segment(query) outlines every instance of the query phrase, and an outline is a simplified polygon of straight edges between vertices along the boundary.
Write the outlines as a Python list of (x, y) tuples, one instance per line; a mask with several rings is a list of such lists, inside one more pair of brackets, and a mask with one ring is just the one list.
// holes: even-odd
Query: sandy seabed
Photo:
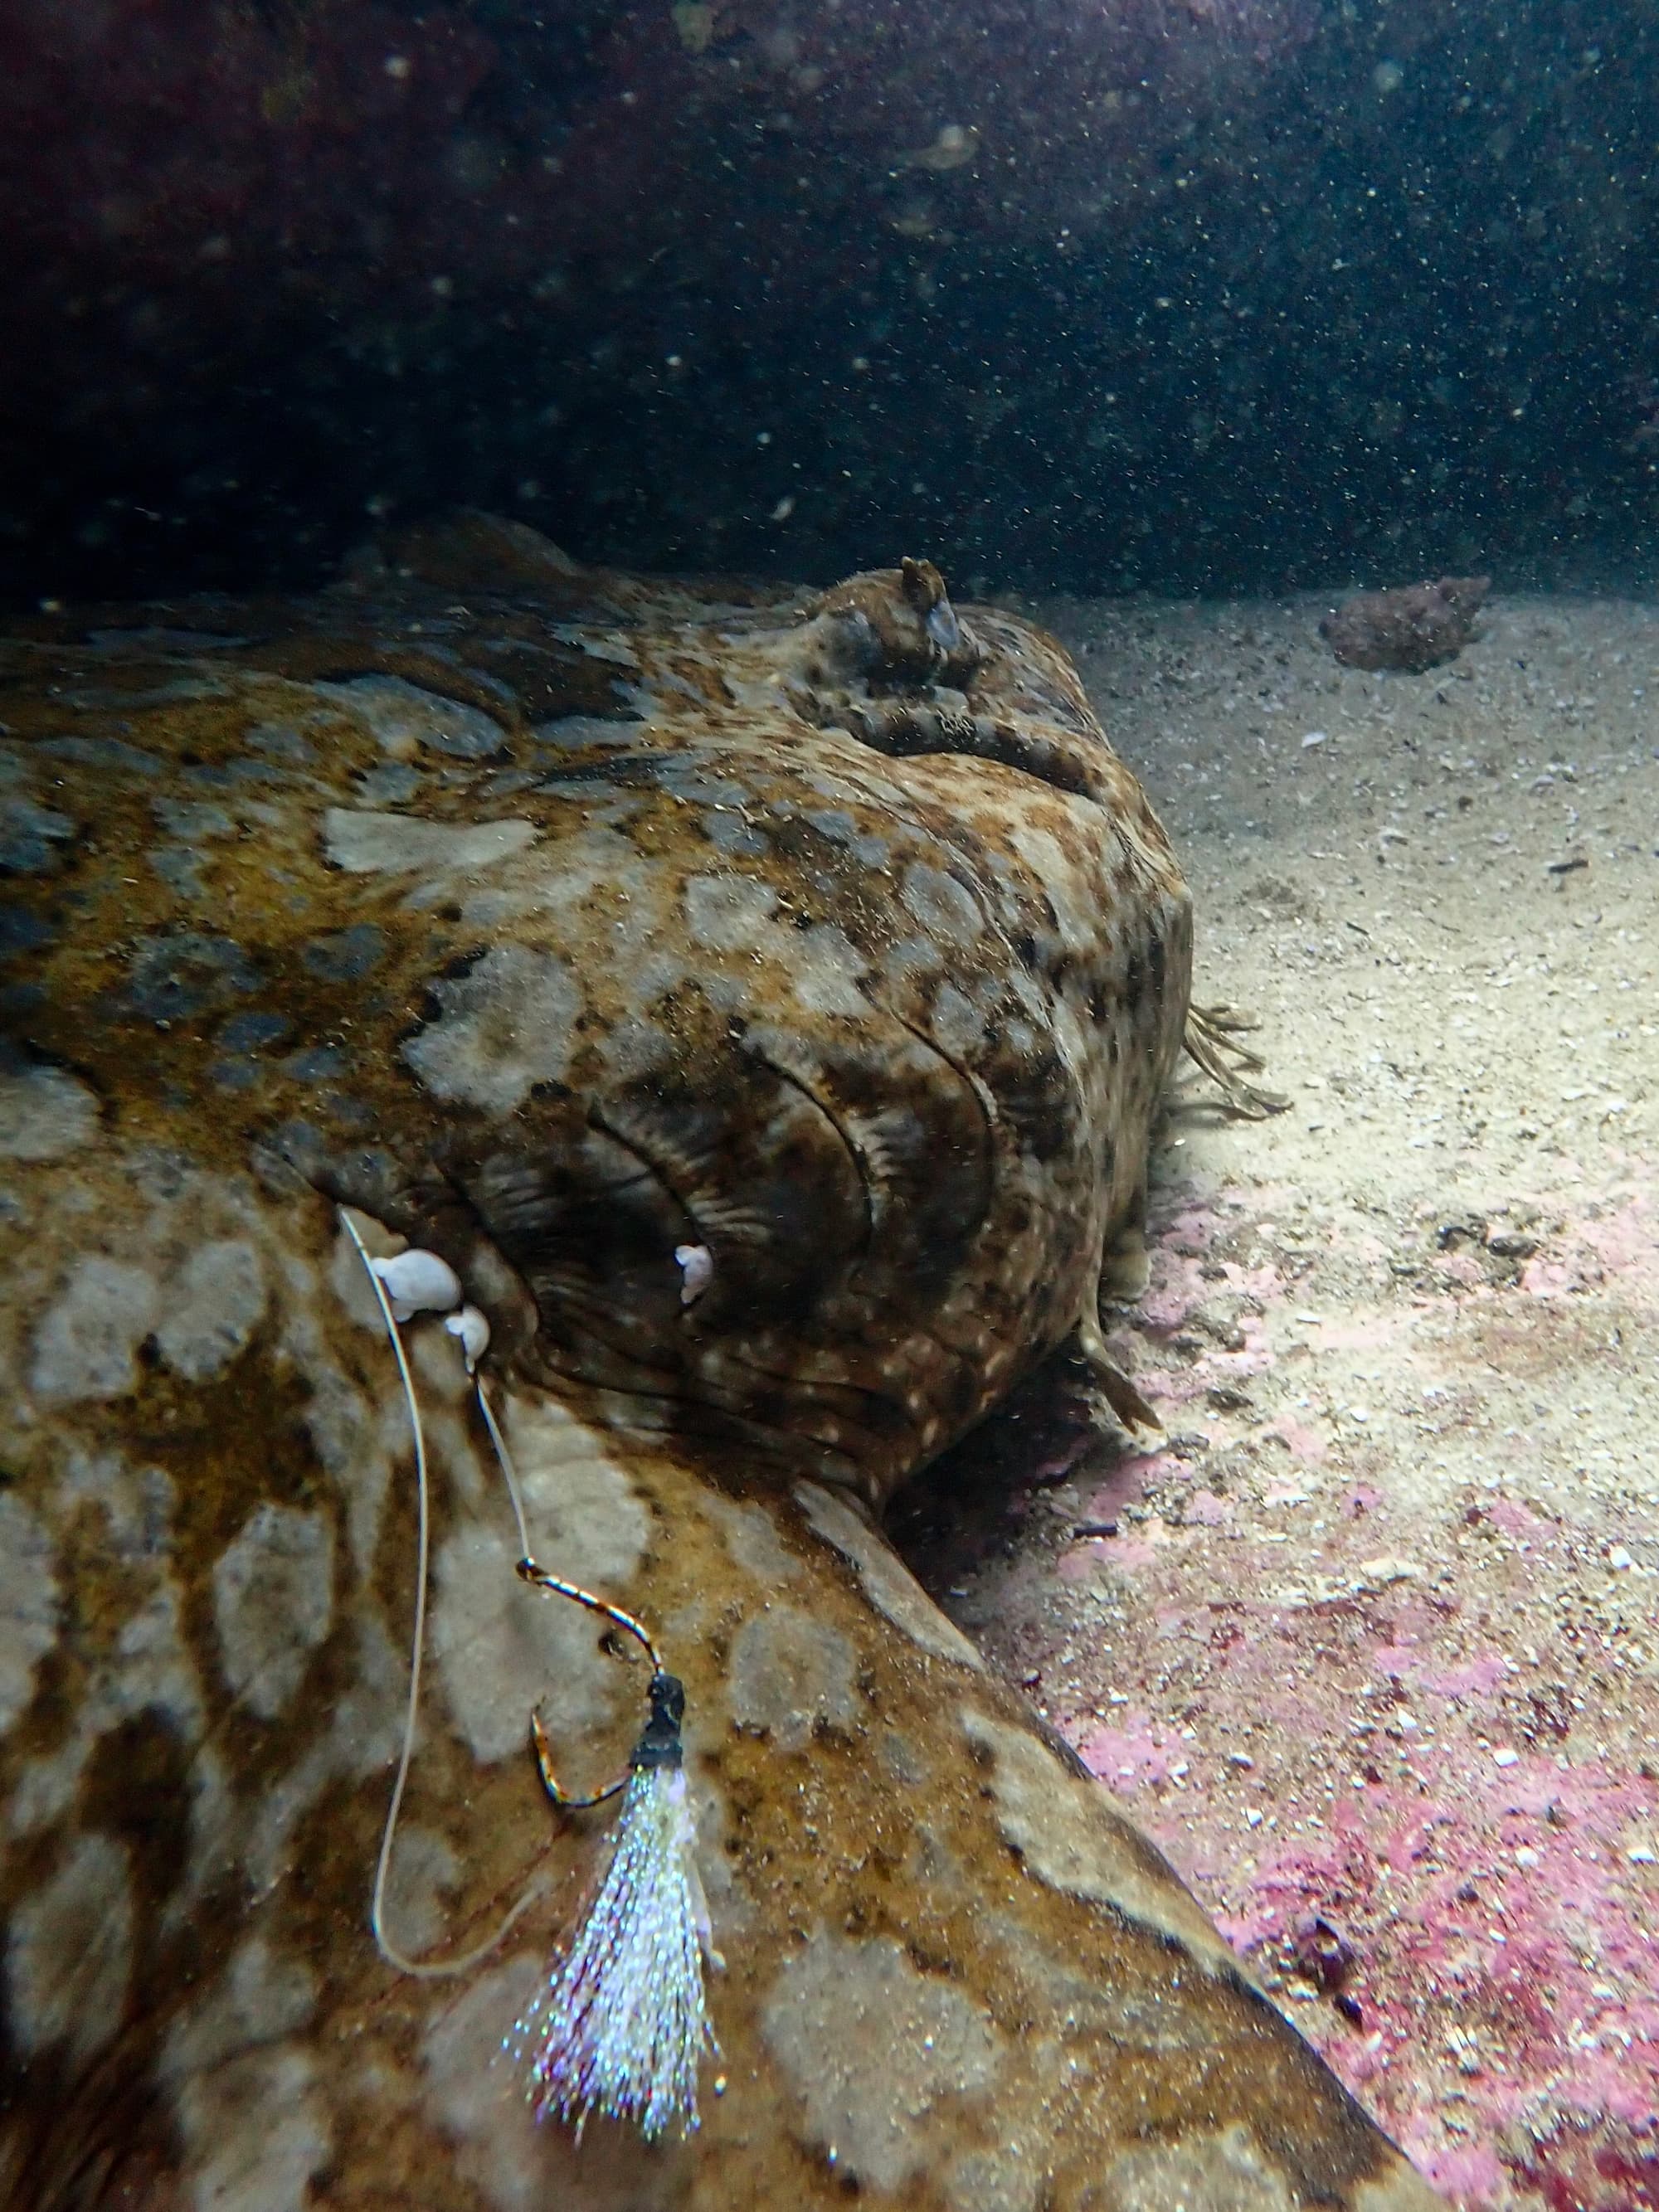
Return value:
[(1325, 599), (1274, 604), (1048, 601), (1026, 608), (1067, 643), (1113, 743), (1143, 777), (1185, 863), (1198, 909), (1197, 1000), (1248, 1007), (1283, 1114), (1254, 1125), (1218, 1116), (1201, 1081), (1185, 1085), (1155, 1172), (1152, 1291), (1113, 1340), (1166, 1423), (1167, 1440), (1138, 1454), (1088, 1431), (1053, 1369), (968, 1451), (958, 1474), (1014, 1470), (955, 1525), (923, 1528), (915, 1551), (947, 1607), (1052, 1718), (1168, 1853), (1283, 2007), (1435, 2181), (1467, 2206), (1659, 2206), (1659, 605), (1607, 597), (1499, 597), (1458, 660), (1422, 676), (1339, 668), (1316, 635)]

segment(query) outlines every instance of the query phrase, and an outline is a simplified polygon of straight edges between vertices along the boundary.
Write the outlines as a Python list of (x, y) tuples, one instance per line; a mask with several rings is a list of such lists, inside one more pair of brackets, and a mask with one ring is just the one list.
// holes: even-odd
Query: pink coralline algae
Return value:
[(1639, 1458), (1618, 1479), (1593, 1472), (1638, 1449), (1621, 1427), (1621, 1395), (1645, 1387), (1630, 1350), (1650, 1340), (1659, 1295), (1653, 1166), (1623, 1157), (1588, 1188), (1568, 1162), (1561, 1183), (1506, 1202), (1528, 1235), (1480, 1232), (1458, 1251), (1440, 1249), (1434, 1215), (1378, 1257), (1371, 1218), (1291, 1230), (1285, 1193), (1178, 1192), (1153, 1233), (1152, 1293), (1115, 1342), (1170, 1431), (1158, 1451), (1103, 1452), (1077, 1469), (1047, 1586), (1034, 1559), (1012, 1566), (983, 1612), (990, 1638), (1096, 1774), (1158, 1838), (1277, 2001), (1462, 2212), (1656, 2212), (1659, 2186), (1659, 1697), (1651, 1644), (1651, 1541), (1636, 1495), (1651, 1492)]
[[(1411, 2052), (1429, 2038), (1452, 2053), (1467, 2088), (1461, 2103), (1475, 2136), (1492, 2149), (1547, 2093), (1632, 2124), (1651, 2115), (1659, 2099), (1659, 1991), (1652, 1987), (1645, 1922), (1609, 1889), (1613, 1870), (1626, 1868), (1627, 1837), (1659, 1811), (1659, 1790), (1531, 1753), (1512, 1768), (1461, 1771), (1456, 1759), (1436, 1752), (1419, 1758), (1419, 1787), (1381, 1788), (1334, 1805), (1320, 1840), (1278, 1852), (1254, 1876), (1247, 1909), (1224, 1924), (1243, 1950), (1296, 1962), (1299, 1926), (1310, 1912), (1326, 1916), (1342, 1929), (1355, 1961), (1346, 1983), (1359, 2016), (1323, 2040), (1328, 2057), (1388, 2115), (1397, 2075), (1412, 2075)], [(1431, 2168), (1442, 2147), (1436, 2122), (1413, 2120), (1409, 2087), (1396, 2116), (1410, 2148)], [(1396, 1919), (1396, 1900), (1409, 1889), (1411, 1911)]]
[(1563, 2118), (1538, 2130), (1519, 2130), (1504, 2157), (1519, 2183), (1539, 2197), (1549, 2212), (1655, 2212), (1659, 2206), (1659, 2117), (1633, 2126), (1604, 2118)]

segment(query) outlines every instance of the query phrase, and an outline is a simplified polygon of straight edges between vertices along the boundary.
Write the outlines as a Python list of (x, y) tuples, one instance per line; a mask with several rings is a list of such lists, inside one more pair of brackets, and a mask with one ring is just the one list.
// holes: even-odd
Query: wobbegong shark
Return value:
[[(0, 2194), (28, 2212), (427, 2207), (436, 2212), (890, 2205), (919, 2212), (1174, 2212), (1174, 2207), (1420, 2212), (1439, 2202), (1256, 1987), (1166, 1862), (915, 1582), (881, 1531), (893, 1493), (1062, 1344), (1080, 1343), (1126, 1420), (1146, 1411), (1103, 1354), (1099, 1297), (1133, 1291), (1153, 1124), (1183, 1042), (1214, 1066), (1216, 1042), (1191, 1012), (1192, 901), (1159, 822), (1053, 641), (1009, 612), (956, 606), (925, 562), (807, 592), (586, 569), (526, 529), (472, 515), (384, 545), (315, 596), (69, 611), (20, 623), (0, 653), (3, 1363), (0, 1423)], [(574, 1796), (631, 1771), (651, 1702), (678, 1808), (647, 1869), (679, 1868), (715, 1951), (678, 2126), (641, 2127), (625, 2098), (538, 2112), (513, 2029), (576, 1998), (571, 1931), (639, 1902), (617, 1806), (549, 1802), (549, 1746)], [(368, 1907), (406, 1726), (416, 1590), (424, 1597), (422, 1698), (374, 1937)], [(516, 1570), (526, 1556), (641, 1625), (684, 1701), (682, 1723), (636, 1640)], [(443, 1268), (388, 1333), (375, 1288), (430, 1270)], [(420, 1583), (411, 1391), (418, 1403), (430, 1570)], [(649, 1969), (624, 2058), (653, 2048)], [(517, 1525), (489, 1422), (517, 1477)]]

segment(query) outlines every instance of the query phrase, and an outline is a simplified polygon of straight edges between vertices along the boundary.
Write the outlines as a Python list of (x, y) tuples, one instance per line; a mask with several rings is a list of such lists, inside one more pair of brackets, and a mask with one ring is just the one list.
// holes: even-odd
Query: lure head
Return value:
[(684, 1762), (681, 1727), (685, 1708), (685, 1692), (680, 1679), (659, 1670), (653, 1675), (647, 1691), (652, 1714), (629, 1758), (631, 1771), (680, 1767)]

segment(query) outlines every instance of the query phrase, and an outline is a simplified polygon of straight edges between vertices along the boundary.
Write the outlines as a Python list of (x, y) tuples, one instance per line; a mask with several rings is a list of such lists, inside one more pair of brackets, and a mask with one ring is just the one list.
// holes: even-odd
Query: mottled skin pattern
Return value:
[[(9, 2206), (237, 2211), (895, 2205), (957, 2212), (1427, 2205), (1434, 2200), (1234, 1965), (1183, 1888), (923, 1595), (876, 1531), (884, 1501), (1093, 1311), (1102, 1263), (1134, 1240), (1153, 1106), (1180, 1045), (1189, 980), (1189, 902), (1160, 829), (1052, 641), (1002, 614), (955, 615), (925, 565), (857, 579), (820, 598), (717, 593), (580, 570), (529, 533), (479, 519), (400, 547), (313, 603), (211, 605), (33, 624), (3, 660), (4, 1061), (0, 1540), (0, 1904), (5, 1914), (0, 2188)], [(458, 1953), (532, 1882), (539, 1893), (496, 1954), (459, 1981), (399, 1978), (371, 1943), (365, 1906), (400, 1718), (414, 1547), (408, 1429), (390, 1355), (332, 1201), (354, 1203), (374, 1249), (405, 1236), (447, 1256), (495, 1329), (487, 1365), (522, 1468), (537, 1554), (647, 1617), (689, 1692), (688, 1758), (723, 1974), (710, 1987), (724, 2060), (704, 2069), (702, 2134), (653, 2151), (615, 2126), (535, 2129), (496, 2051), (593, 1864), (610, 1815), (553, 1816), (526, 1746), (538, 1702), (573, 1787), (613, 1772), (644, 1711), (639, 1666), (601, 1648), (592, 1619), (515, 1583), (512, 1525), (453, 1340), (432, 1321), (409, 1329), (434, 1462), (434, 1573), (427, 1702), (388, 1916), (406, 1949)], [(713, 1279), (689, 1304), (675, 1246), (705, 1244)]]

